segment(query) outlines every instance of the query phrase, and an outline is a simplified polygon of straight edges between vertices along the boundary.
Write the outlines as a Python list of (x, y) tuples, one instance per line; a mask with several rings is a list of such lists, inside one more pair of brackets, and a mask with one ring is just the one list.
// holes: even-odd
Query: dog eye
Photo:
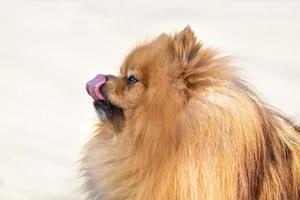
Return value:
[(132, 85), (139, 81), (134, 75), (130, 75), (127, 79), (128, 85)]

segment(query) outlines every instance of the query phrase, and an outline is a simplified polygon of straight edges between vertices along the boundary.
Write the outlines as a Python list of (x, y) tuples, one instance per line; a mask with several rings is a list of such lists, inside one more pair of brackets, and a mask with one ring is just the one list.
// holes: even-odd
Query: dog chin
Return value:
[(94, 106), (98, 116), (102, 122), (109, 125), (109, 127), (111, 127), (115, 130), (119, 130), (121, 127), (124, 121), (124, 113), (123, 109), (113, 104), (109, 101), (105, 100), (97, 100), (99, 101), (94, 101)]

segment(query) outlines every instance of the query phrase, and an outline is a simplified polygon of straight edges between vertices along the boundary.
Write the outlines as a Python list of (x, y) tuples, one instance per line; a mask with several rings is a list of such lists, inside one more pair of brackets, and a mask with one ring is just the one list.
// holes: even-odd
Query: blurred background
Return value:
[(0, 200), (58, 200), (81, 199), (78, 176), (78, 162), (82, 145), (86, 142), (92, 130), (97, 118), (92, 106), (92, 100), (85, 92), (85, 82), (99, 73), (116, 73), (126, 53), (138, 43), (164, 32), (173, 33), (189, 25), (204, 43), (217, 48), (222, 52), (233, 55), (236, 64), (242, 71), (244, 77), (262, 95), (264, 99), (298, 121), (300, 120), (300, 0), (259, 0), (189, 1), (167, 0), (138, 1), (112, 0), (108, 1), (92, 0), (0, 0)]

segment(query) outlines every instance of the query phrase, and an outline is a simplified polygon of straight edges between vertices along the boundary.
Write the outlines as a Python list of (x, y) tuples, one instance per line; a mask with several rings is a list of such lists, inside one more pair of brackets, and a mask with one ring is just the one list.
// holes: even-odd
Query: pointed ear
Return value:
[(187, 26), (180, 32), (174, 35), (174, 48), (176, 56), (178, 57), (180, 61), (188, 63), (193, 59), (195, 55), (198, 51), (200, 49), (201, 45), (198, 41), (197, 43), (196, 35), (195, 37), (194, 33), (190, 27), (191, 26)]

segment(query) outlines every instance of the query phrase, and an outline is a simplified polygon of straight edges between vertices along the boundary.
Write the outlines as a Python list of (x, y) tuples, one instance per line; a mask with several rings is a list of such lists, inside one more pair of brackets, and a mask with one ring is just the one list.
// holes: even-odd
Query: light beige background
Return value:
[(147, 2), (136, 1), (57, 0), (0, 0), (0, 200), (57, 200), (80, 199), (77, 176), (77, 169), (81, 146), (85, 142), (97, 119), (92, 106), (92, 102), (85, 91), (85, 82), (98, 73), (117, 73), (119, 65), (126, 54), (136, 43), (164, 32), (171, 33), (182, 29), (189, 24), (201, 40), (210, 45), (217, 47), (223, 52), (233, 55), (237, 64), (243, 71), (245, 77), (269, 102), (300, 121), (300, 0), (270, 0), (184, 1), (171, 0), (167, 1), (152, 0)]

